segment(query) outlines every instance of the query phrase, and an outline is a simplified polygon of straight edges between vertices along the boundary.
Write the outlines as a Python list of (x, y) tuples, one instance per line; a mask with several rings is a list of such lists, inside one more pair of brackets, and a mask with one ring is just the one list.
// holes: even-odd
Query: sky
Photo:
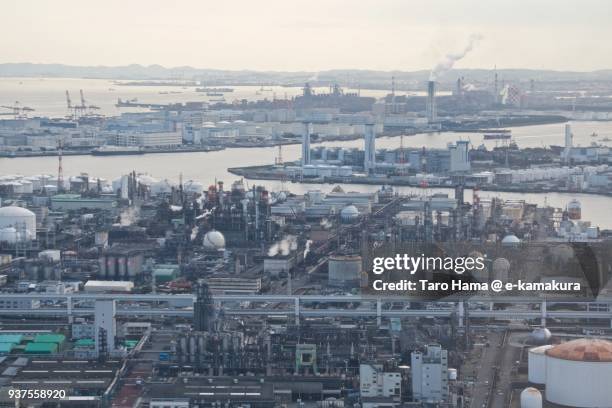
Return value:
[(73, 65), (96, 65), (159, 64), (167, 67), (186, 66), (237, 70), (304, 71), (320, 71), (330, 69), (360, 69), (413, 71), (432, 68), (449, 53), (460, 52), (475, 35), (480, 39), (471, 51), (454, 66), (461, 68), (526, 68), (586, 71), (612, 68), (612, 24), (608, 21), (612, 15), (612, 1), (606, 0), (247, 0), (91, 0), (18, 0), (3, 3), (0, 15), (0, 63), (13, 62), (58, 63)]

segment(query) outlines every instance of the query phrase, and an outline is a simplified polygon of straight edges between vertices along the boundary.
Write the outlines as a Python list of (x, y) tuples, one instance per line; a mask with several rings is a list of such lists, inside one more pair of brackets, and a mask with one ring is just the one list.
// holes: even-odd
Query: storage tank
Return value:
[(203, 245), (206, 249), (211, 250), (219, 250), (225, 248), (225, 240), (224, 235), (220, 232), (215, 230), (211, 230), (204, 235), (203, 241)]
[(21, 180), (20, 182), (22, 186), (22, 190), (24, 194), (32, 194), (33, 192), (33, 184), (31, 181), (25, 180)]
[(359, 216), (359, 212), (356, 206), (352, 205), (348, 205), (342, 209), (340, 214), (342, 222), (346, 222), (347, 223), (355, 221)]
[(184, 184), (183, 188), (186, 193), (190, 193), (200, 195), (202, 195), (204, 191), (204, 185), (201, 183), (196, 181), (190, 180)]
[(106, 257), (102, 256), (98, 258), (98, 264), (99, 270), (97, 275), (99, 279), (103, 279), (107, 277), (107, 266)]
[(577, 339), (553, 347), (546, 351), (546, 400), (552, 403), (564, 406), (583, 407), (588, 408), (609, 407), (612, 399), (612, 342), (600, 339)]
[(521, 241), (516, 235), (511, 234), (504, 237), (501, 242), (502, 246), (507, 246), (511, 247), (520, 245)]
[(543, 402), (542, 396), (539, 390), (530, 386), (522, 391), (520, 396), (521, 408), (542, 408)]
[(549, 342), (552, 336), (551, 331), (546, 328), (541, 327), (543, 328), (538, 328), (534, 329), (530, 335), (530, 341), (535, 344), (545, 344)]
[(529, 349), (528, 354), (528, 379), (530, 383), (537, 384), (545, 384), (546, 380), (546, 351), (554, 346), (548, 345), (544, 345), (542, 346), (536, 347)]
[(508, 280), (510, 268), (510, 262), (505, 258), (497, 258), (493, 261), (492, 268), (492, 279), (499, 280), (505, 282)]
[(0, 242), (5, 242), (10, 244), (14, 244), (18, 241), (18, 237), (17, 230), (13, 227), (6, 227), (0, 229)]
[(580, 220), (581, 218), (581, 205), (579, 201), (573, 198), (567, 206), (567, 211), (569, 219), (574, 220)]
[(127, 277), (127, 258), (123, 256), (121, 256), (117, 258), (117, 272), (118, 274), (120, 279), (128, 278)]
[(117, 265), (116, 258), (113, 256), (108, 256), (107, 259), (107, 273), (106, 277), (109, 279), (114, 279), (116, 275), (117, 267), (116, 263)]
[(153, 195), (168, 194), (172, 192), (173, 187), (173, 183), (172, 183), (168, 180), (162, 180), (157, 182), (156, 182), (151, 185), (151, 192)]
[(0, 228), (13, 227), (19, 232), (25, 228), (25, 237), (20, 237), (24, 239), (29, 240), (36, 236), (36, 215), (32, 212), (24, 208), (15, 206), (0, 207)]

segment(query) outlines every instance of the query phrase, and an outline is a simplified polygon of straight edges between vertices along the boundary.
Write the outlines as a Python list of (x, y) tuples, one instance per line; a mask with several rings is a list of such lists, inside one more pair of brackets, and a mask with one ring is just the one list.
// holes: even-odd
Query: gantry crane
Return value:
[(31, 112), (35, 110), (35, 109), (25, 106), (21, 106), (19, 101), (15, 101), (14, 105), (12, 106), (4, 105), (0, 106), (2, 108), (9, 109), (13, 111), (10, 113), (0, 113), (3, 115), (13, 115), (15, 119), (23, 119), (27, 118), (28, 111), (29, 112)]

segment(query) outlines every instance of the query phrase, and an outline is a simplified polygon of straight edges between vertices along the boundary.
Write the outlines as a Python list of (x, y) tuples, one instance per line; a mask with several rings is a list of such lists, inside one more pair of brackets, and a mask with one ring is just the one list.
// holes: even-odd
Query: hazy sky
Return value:
[(186, 65), (202, 68), (315, 71), (336, 68), (395, 70), (431, 69), (446, 53), (462, 50), (471, 35), (480, 34), (482, 39), (472, 52), (455, 66), (465, 68), (535, 68), (588, 70), (612, 68), (612, 0), (247, 0), (97, 0), (15, 0), (3, 2), (0, 14), (0, 62), (28, 62), (88, 65), (160, 64), (168, 67)]

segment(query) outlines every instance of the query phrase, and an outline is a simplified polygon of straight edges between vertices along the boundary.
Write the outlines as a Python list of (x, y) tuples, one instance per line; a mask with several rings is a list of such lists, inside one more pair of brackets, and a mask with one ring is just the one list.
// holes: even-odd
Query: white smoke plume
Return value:
[(196, 226), (191, 230), (190, 240), (193, 241), (195, 240), (197, 236), (199, 231), (199, 227), (197, 226)]
[(450, 53), (445, 56), (443, 60), (438, 63), (431, 71), (429, 80), (432, 81), (436, 80), (439, 76), (452, 69), (455, 63), (466, 56), (469, 52), (473, 50), (476, 45), (483, 37), (479, 34), (474, 34), (469, 37), (468, 43), (463, 49), (463, 50), (457, 53)]
[(133, 225), (133, 224), (137, 222), (139, 218), (140, 208), (136, 206), (131, 206), (124, 210), (120, 215), (120, 225), (125, 226)]
[(305, 244), (305, 247), (303, 257), (306, 258), (306, 257), (310, 251), (311, 243), (312, 245), (312, 240), (307, 240)]
[(284, 256), (288, 255), (292, 251), (297, 250), (297, 238), (292, 235), (288, 235), (278, 242), (273, 244), (268, 251), (268, 256), (273, 257), (280, 254), (280, 255)]
[(324, 218), (320, 221), (320, 226), (323, 228), (331, 228), (332, 226), (332, 224), (328, 219)]

